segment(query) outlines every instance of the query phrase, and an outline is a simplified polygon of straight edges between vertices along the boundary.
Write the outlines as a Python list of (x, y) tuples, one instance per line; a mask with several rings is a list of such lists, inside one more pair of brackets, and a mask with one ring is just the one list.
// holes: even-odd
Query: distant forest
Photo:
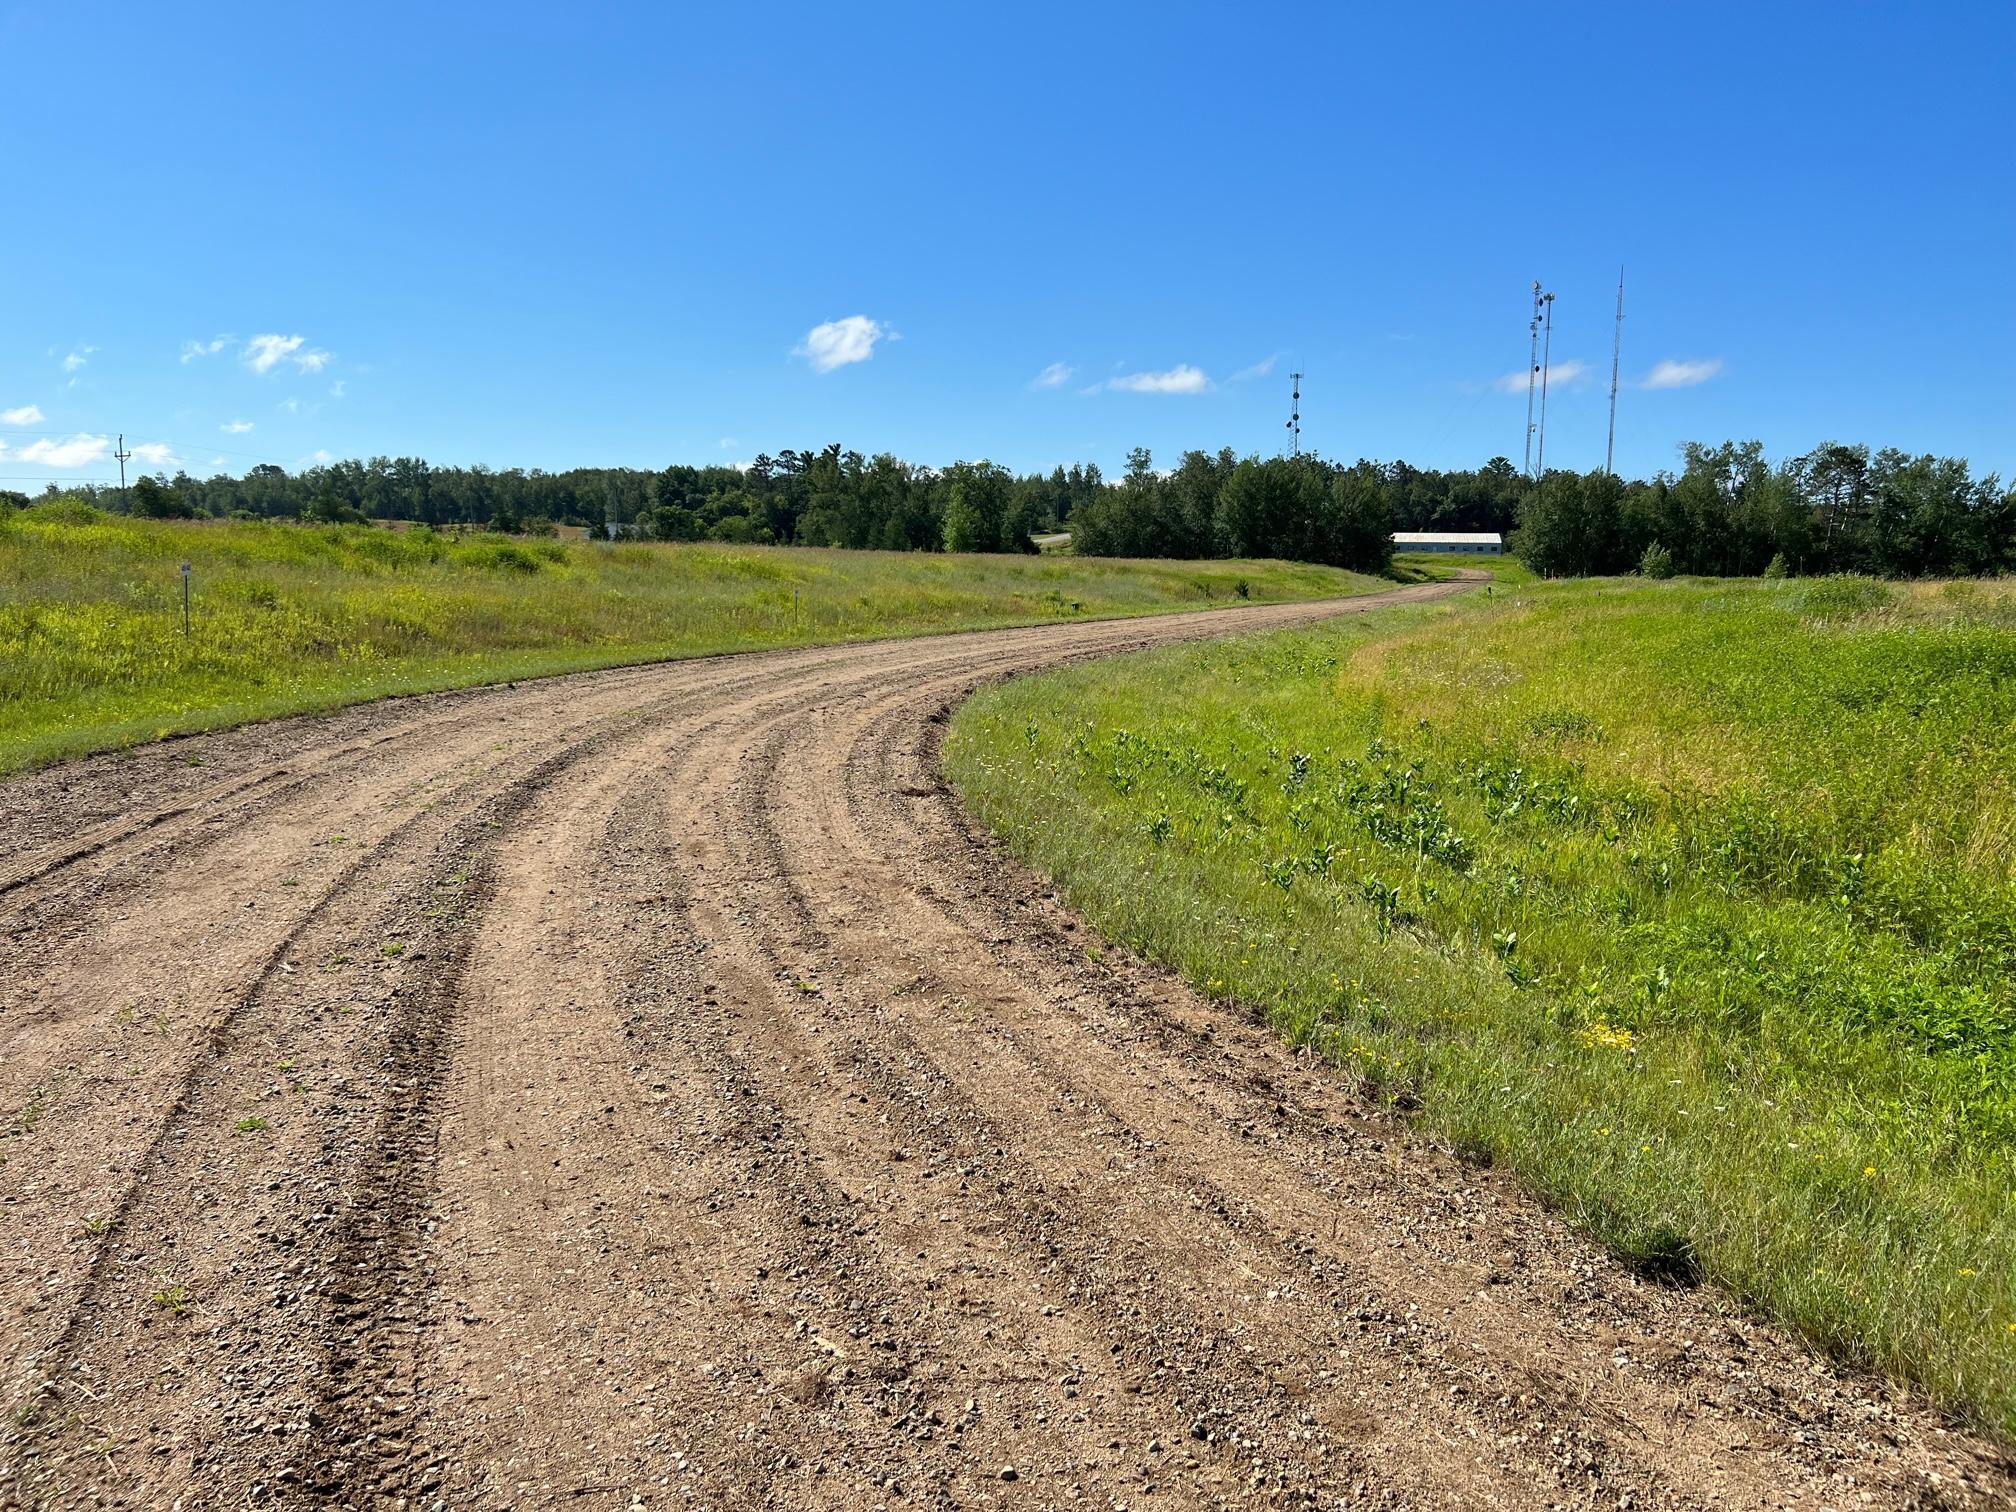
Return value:
[[(1771, 463), (1758, 442), (1684, 446), (1680, 471), (1629, 482), (1604, 472), (1551, 471), (1536, 484), (1501, 456), (1474, 470), (1440, 471), (1406, 465), (1188, 451), (1173, 469), (1158, 469), (1147, 449), (1134, 450), (1124, 476), (1108, 481), (1095, 463), (1018, 476), (984, 460), (936, 468), (830, 447), (758, 457), (750, 466), (534, 471), (434, 466), (416, 457), (340, 461), (294, 473), (261, 464), (242, 477), (143, 476), (122, 496), (112, 487), (69, 489), (103, 508), (165, 518), (246, 517), (333, 523), (378, 519), (539, 534), (564, 524), (635, 538), (908, 550), (1034, 551), (1033, 536), (1069, 530), (1079, 555), (1177, 557), (1278, 557), (1377, 571), (1389, 564), (1393, 530), (1498, 531), (1532, 568), (1550, 577), (1649, 570), (1710, 574), (1861, 572), (1885, 576), (1977, 575), (2016, 571), (2016, 490), (1971, 474), (1967, 461), (1827, 442), (1806, 455)], [(0, 494), (0, 508), (27, 498)]]

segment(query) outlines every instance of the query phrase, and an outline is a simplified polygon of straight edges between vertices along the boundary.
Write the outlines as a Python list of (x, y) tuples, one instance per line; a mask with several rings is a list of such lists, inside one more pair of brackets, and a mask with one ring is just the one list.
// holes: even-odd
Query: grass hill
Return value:
[[(1383, 581), (1325, 568), (1270, 561), (1153, 562), (1022, 556), (860, 552), (716, 545), (595, 544), (351, 526), (308, 527), (277, 523), (144, 521), (61, 501), (0, 513), (0, 772), (161, 736), (406, 693), (668, 658), (935, 632), (1350, 594), (1388, 586)], [(184, 636), (180, 563), (192, 565), (190, 634)]]

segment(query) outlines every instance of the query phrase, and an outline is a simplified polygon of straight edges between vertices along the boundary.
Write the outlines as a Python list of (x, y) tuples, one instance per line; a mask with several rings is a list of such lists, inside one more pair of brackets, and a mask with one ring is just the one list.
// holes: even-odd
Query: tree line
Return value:
[(1551, 472), (1524, 497), (1511, 547), (1536, 571), (1552, 576), (1626, 573), (1638, 568), (1710, 575), (1857, 573), (1888, 577), (1965, 576), (2016, 572), (2016, 488), (2004, 488), (1996, 476), (1973, 477), (1966, 460), (1829, 442), (1802, 456), (1771, 463), (1758, 442), (1684, 445), (1680, 474), (1627, 483), (1607, 473)]
[(1074, 551), (1087, 555), (1163, 557), (1272, 557), (1380, 571), (1390, 564), (1395, 515), (1392, 470), (1364, 461), (1348, 466), (1309, 456), (1240, 459), (1232, 450), (1187, 452), (1173, 470), (1158, 472), (1148, 449), (1134, 449), (1124, 478), (1099, 491), (1070, 518)]
[(140, 478), (124, 495), (112, 486), (51, 486), (51, 491), (77, 494), (103, 509), (166, 518), (289, 519), (315, 524), (407, 519), (439, 528), (478, 527), (511, 533), (548, 534), (559, 524), (583, 527), (595, 535), (664, 540), (791, 544), (896, 550), (1033, 551), (1032, 536), (1055, 530), (1104, 486), (1096, 464), (1076, 465), (1020, 477), (991, 462), (958, 462), (941, 470), (913, 465), (886, 454), (868, 457), (835, 444), (816, 451), (787, 450), (740, 467), (672, 465), (663, 469), (585, 468), (560, 471), (437, 466), (417, 457), (348, 459), (292, 472), (270, 463), (201, 480), (184, 473)]
[(1498, 531), (1535, 571), (1552, 576), (1622, 573), (1645, 567), (1710, 575), (1857, 572), (1886, 576), (1972, 575), (2016, 571), (2016, 493), (1992, 475), (1975, 478), (1965, 460), (1832, 443), (1774, 464), (1753, 441), (1682, 447), (1680, 471), (1629, 481), (1605, 472), (1552, 471), (1535, 483), (1501, 456), (1474, 470), (1422, 470), (1409, 465), (1187, 451), (1170, 470), (1137, 447), (1122, 477), (1108, 482), (1095, 463), (1019, 475), (985, 460), (934, 468), (833, 446), (761, 456), (746, 466), (534, 470), (436, 466), (417, 458), (348, 459), (290, 473), (269, 463), (238, 477), (144, 476), (125, 495), (110, 487), (68, 489), (105, 508), (152, 516), (290, 519), (319, 523), (390, 519), (538, 534), (568, 523), (599, 536), (905, 550), (1034, 551), (1033, 536), (1068, 529), (1078, 554), (1159, 557), (1274, 557), (1383, 571), (1394, 530)]

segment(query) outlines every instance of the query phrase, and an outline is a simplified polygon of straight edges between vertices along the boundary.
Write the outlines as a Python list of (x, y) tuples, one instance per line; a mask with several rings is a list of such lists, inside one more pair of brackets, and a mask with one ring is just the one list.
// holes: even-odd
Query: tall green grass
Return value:
[(1584, 1227), (1655, 1276), (1711, 1279), (1850, 1360), (1906, 1377), (2008, 1439), (2016, 1433), (2016, 585), (1823, 582), (1507, 585), (1451, 603), (1086, 666), (986, 691), (961, 712), (948, 739), (947, 766), (969, 802), (1112, 936), (1175, 966), (1208, 992), (1265, 1008), (1287, 1034), (1332, 1056), (1476, 1161), (1511, 1165)]
[[(1062, 558), (926, 555), (707, 545), (569, 544), (353, 527), (306, 528), (287, 524), (148, 522), (99, 514), (73, 502), (0, 513), (0, 771), (180, 732), (341, 705), (373, 697), (656, 659), (962, 629), (1351, 594), (1389, 585), (1336, 570), (1274, 562), (1163, 563)], [(179, 563), (193, 565), (192, 634), (184, 637)]]

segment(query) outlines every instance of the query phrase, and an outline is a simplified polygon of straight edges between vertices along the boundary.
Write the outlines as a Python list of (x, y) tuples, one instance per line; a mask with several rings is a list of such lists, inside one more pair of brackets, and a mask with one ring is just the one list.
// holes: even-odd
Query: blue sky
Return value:
[(1080, 458), (1117, 469), (1129, 447), (1279, 449), (1291, 369), (1304, 370), (1305, 444), (1327, 454), (1459, 467), (1522, 452), (1529, 283), (1556, 291), (1554, 357), (1548, 460), (1601, 465), (1616, 271), (1629, 264), (1617, 464), (1628, 474), (1669, 466), (1682, 439), (1760, 438), (1778, 455), (1834, 438), (1969, 456), (1983, 469), (2016, 470), (2016, 5), (1156, 6), (856, 7), (107, 5), (0, 2), (8, 214), (0, 275), (0, 488), (115, 474), (102, 441), (123, 431), (143, 463), (208, 471), (378, 453), (522, 466), (730, 461), (833, 440), (933, 463), (984, 456), (1024, 469)]

